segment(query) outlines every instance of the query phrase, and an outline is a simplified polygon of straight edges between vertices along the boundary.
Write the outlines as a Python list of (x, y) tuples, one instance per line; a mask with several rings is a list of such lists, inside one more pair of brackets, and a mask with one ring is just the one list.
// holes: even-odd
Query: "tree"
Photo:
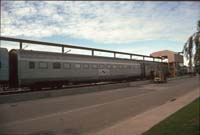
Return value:
[[(197, 24), (197, 32), (196, 32), (188, 38), (188, 39), (184, 46), (183, 52), (186, 57), (186, 59), (190, 60), (189, 61), (188, 66), (189, 64), (190, 73), (192, 70), (192, 66), (194, 61), (195, 71), (196, 73), (197, 71), (200, 75), (200, 19)], [(194, 52), (193, 53), (193, 48), (196, 51)]]

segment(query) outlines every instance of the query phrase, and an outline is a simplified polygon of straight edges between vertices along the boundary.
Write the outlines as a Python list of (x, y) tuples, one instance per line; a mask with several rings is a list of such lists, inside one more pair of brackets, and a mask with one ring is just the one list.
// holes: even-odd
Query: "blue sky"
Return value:
[[(195, 32), (197, 22), (200, 18), (200, 2), (144, 2), (134, 1), (118, 2), (110, 1), (106, 2), (98, 1), (91, 2), (81, 1), (70, 2), (64, 1), (55, 2), (51, 1), (42, 1), (44, 2), (36, 1), (2, 1), (1, 6), (1, 35), (4, 36), (21, 38), (68, 44), (105, 49), (114, 50), (147, 55), (155, 51), (163, 50), (182, 51), (183, 46), (189, 36)], [(12, 44), (2, 44), (3, 47), (11, 48), (16, 47)], [(33, 49), (38, 47), (32, 46), (27, 49)], [(39, 47), (40, 50), (45, 50), (45, 47)]]

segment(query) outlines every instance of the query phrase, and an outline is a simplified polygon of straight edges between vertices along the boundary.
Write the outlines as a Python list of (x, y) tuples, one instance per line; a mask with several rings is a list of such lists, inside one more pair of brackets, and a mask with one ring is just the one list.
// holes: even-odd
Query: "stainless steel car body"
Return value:
[(71, 82), (94, 81), (106, 80), (125, 79), (129, 78), (140, 77), (142, 73), (141, 68), (141, 64), (136, 61), (125, 59), (112, 58), (104, 57), (92, 56), (72, 54), (63, 54), (59, 53), (45, 52), (25, 50), (12, 50), (9, 54), (16, 53), (17, 55), (17, 69), (18, 84), (19, 86), (35, 84), (39, 82), (57, 82), (62, 81)]

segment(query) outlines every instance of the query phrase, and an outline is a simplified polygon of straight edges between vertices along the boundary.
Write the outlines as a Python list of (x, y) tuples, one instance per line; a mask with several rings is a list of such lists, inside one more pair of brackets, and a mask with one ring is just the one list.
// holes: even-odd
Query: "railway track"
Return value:
[(0, 89), (0, 95), (7, 95), (16, 94), (25, 93), (39, 91), (47, 91), (56, 90), (67, 89), (72, 88), (85, 87), (105, 85), (111, 84), (115, 84), (124, 82), (128, 82), (129, 81), (124, 81), (124, 80), (122, 81), (118, 81), (106, 82), (90, 83), (84, 84), (68, 85), (63, 85), (63, 87), (59, 88), (49, 88), (51, 87), (43, 88), (34, 89), (26, 88), (7, 88), (3, 90), (4, 89)]

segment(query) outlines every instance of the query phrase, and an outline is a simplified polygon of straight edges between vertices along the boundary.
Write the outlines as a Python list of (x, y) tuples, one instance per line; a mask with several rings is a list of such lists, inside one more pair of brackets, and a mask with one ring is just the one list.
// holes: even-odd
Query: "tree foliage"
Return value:
[[(192, 66), (194, 61), (195, 71), (199, 73), (200, 73), (200, 19), (197, 24), (197, 32), (196, 32), (188, 38), (188, 39), (184, 46), (183, 52), (186, 57), (186, 59), (190, 60), (189, 61), (189, 63), (188, 64), (191, 72), (192, 68)], [(194, 53), (193, 51), (194, 48)]]

